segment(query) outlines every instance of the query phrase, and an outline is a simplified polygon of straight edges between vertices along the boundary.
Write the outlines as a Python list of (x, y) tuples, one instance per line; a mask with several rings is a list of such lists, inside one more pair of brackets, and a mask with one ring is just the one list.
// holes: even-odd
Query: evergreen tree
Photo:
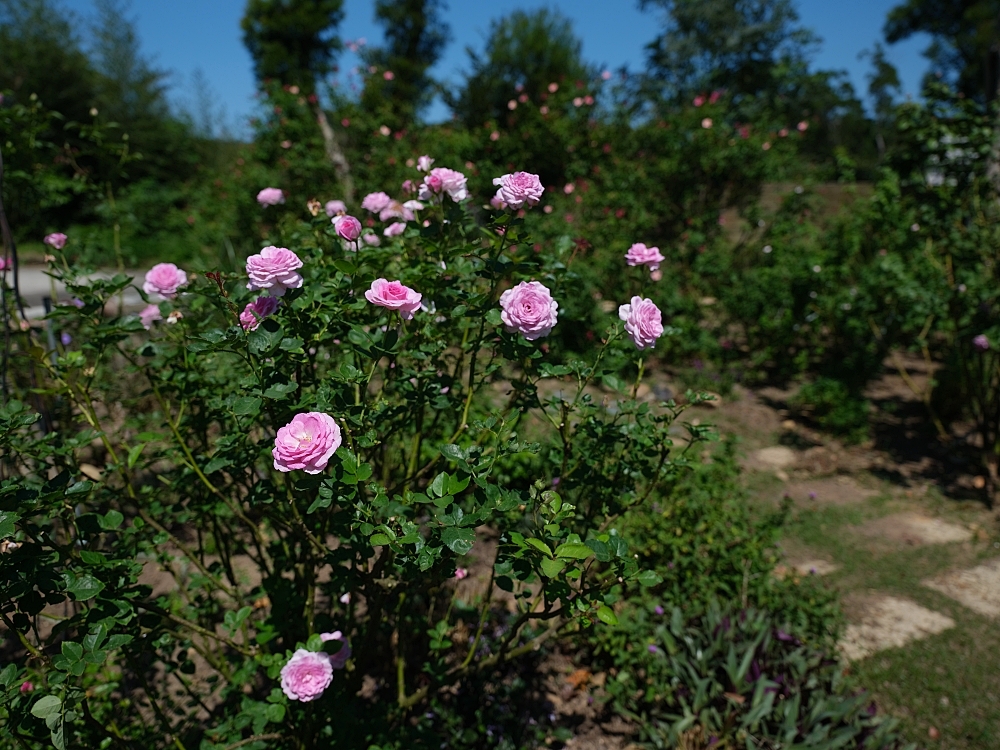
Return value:
[(376, 67), (377, 72), (368, 79), (362, 97), (362, 106), (369, 111), (384, 107), (388, 108), (387, 114), (394, 126), (400, 127), (413, 120), (431, 100), (435, 84), (427, 72), (440, 58), (449, 37), (449, 28), (440, 15), (447, 9), (443, 0), (376, 0), (375, 17), (385, 30), (385, 46), (369, 48), (364, 56), (368, 65)]

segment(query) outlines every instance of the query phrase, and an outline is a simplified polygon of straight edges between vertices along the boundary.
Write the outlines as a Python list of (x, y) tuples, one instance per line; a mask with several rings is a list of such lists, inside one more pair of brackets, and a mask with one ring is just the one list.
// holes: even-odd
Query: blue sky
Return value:
[[(194, 99), (192, 78), (196, 70), (202, 71), (232, 131), (243, 134), (253, 109), (254, 84), (249, 57), (241, 41), (239, 23), (246, 0), (132, 0), (132, 11), (144, 49), (158, 67), (171, 71), (172, 97), (181, 106), (190, 106)], [(656, 34), (656, 17), (651, 13), (639, 13), (635, 0), (514, 0), (501, 5), (470, 0), (450, 0), (448, 18), (453, 38), (433, 72), (439, 78), (457, 81), (467, 64), (466, 46), (481, 49), (491, 18), (515, 9), (557, 8), (573, 20), (587, 60), (613, 68), (625, 65), (637, 70), (643, 65), (643, 48)], [(846, 70), (859, 93), (865, 91), (869, 63), (857, 57), (881, 38), (881, 29), (888, 10), (902, 0), (796, 0), (803, 25), (815, 31), (823, 40), (813, 63), (815, 68)], [(916, 96), (927, 62), (919, 53), (927, 44), (927, 38), (916, 38), (887, 48), (889, 60), (899, 68), (906, 95)], [(345, 17), (341, 35), (348, 40), (363, 37), (374, 44), (380, 40), (380, 29), (373, 23), (373, 0), (345, 0)], [(62, 0), (64, 5), (86, 18), (92, 11), (93, 0)], [(430, 119), (444, 119), (448, 110), (438, 103), (428, 114)], [(344, 71), (356, 64), (357, 57), (346, 52), (340, 63)]]

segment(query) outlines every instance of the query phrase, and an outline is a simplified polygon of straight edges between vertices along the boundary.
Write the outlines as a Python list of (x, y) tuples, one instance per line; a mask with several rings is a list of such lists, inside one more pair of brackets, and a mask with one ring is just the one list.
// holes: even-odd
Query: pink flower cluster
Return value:
[(294, 252), (286, 248), (269, 246), (262, 249), (260, 253), (249, 257), (246, 263), (246, 269), (249, 280), (247, 287), (250, 291), (263, 291), (273, 297), (282, 297), (288, 289), (302, 288), (303, 278), (297, 271), (304, 264)]
[(514, 209), (519, 209), (525, 206), (531, 207), (539, 204), (544, 189), (537, 175), (522, 171), (504, 175), (493, 180), (493, 184), (499, 187), (494, 199), (501, 202)]
[(373, 304), (392, 310), (398, 311), (403, 320), (409, 320), (413, 318), (415, 313), (421, 306), (422, 295), (414, 290), (404, 285), (399, 280), (389, 281), (383, 278), (379, 278), (372, 282), (370, 289), (365, 292), (365, 297)]
[(533, 341), (549, 334), (558, 321), (558, 304), (552, 297), (549, 289), (538, 281), (521, 282), (521, 283), (503, 293), (500, 298), (501, 318), (508, 332), (516, 332)]
[(161, 263), (154, 266), (146, 273), (143, 288), (148, 295), (156, 295), (163, 299), (171, 299), (177, 296), (179, 288), (187, 284), (187, 274), (172, 263)]
[(318, 474), (325, 469), (330, 459), (342, 443), (341, 431), (339, 426), (331, 416), (321, 412), (309, 412), (295, 415), (292, 421), (278, 430), (272, 452), (275, 469), (282, 472), (302, 470), (310, 474)]
[(445, 193), (455, 202), (462, 202), (468, 197), (467, 182), (465, 175), (452, 169), (440, 167), (431, 169), (418, 188), (418, 197), (422, 200), (431, 200), (442, 197)]

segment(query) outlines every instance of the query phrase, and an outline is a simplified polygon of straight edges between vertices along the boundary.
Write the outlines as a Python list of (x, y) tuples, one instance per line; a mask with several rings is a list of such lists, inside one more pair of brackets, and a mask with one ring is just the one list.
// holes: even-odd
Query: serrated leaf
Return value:
[(560, 558), (579, 559), (586, 559), (595, 553), (587, 544), (577, 543), (565, 543), (558, 546), (555, 551), (555, 556)]
[(104, 589), (104, 584), (91, 575), (85, 574), (74, 579), (70, 579), (69, 574), (64, 574), (67, 584), (66, 592), (71, 595), (78, 601), (84, 601), (93, 598)]
[(390, 544), (390, 540), (388, 536), (382, 533), (377, 533), (370, 537), (369, 541), (372, 546), (384, 546)]
[(442, 472), (436, 476), (429, 486), (428, 488), (431, 494), (436, 497), (440, 497), (446, 494), (446, 489), (449, 483), (449, 478), (447, 473)]
[(609, 625), (617, 625), (619, 622), (617, 617), (611, 608), (607, 606), (600, 606), (597, 611), (596, 614), (599, 620)]
[(451, 527), (443, 530), (441, 536), (442, 540), (455, 554), (462, 555), (468, 554), (474, 545), (475, 539), (475, 531), (470, 528), (457, 528)]
[(233, 404), (233, 411), (236, 416), (254, 415), (259, 413), (262, 401), (259, 397), (251, 396), (244, 396), (236, 399)]
[(663, 581), (662, 577), (652, 570), (647, 570), (640, 573), (637, 578), (638, 582), (644, 587), (648, 587), (657, 585)]
[(543, 558), (540, 565), (543, 574), (549, 578), (554, 578), (566, 567), (566, 561), (562, 559), (557, 559)]
[(551, 558), (553, 554), (550, 548), (546, 543), (539, 539), (533, 538), (526, 538), (525, 542), (544, 553), (547, 556)]
[(60, 711), (62, 702), (59, 697), (51, 695), (41, 697), (32, 707), (31, 710), (32, 715), (42, 719), (46, 719)]
[(0, 511), (0, 539), (5, 539), (14, 535), (16, 522), (20, 519), (19, 515), (15, 513)]
[(441, 447), (440, 451), (445, 458), (454, 461), (466, 460), (469, 454), (457, 445), (453, 444), (446, 444)]

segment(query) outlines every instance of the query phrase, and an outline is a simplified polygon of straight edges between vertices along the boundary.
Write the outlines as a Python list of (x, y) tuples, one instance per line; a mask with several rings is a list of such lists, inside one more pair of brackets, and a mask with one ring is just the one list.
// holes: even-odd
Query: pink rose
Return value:
[(506, 202), (503, 199), (496, 196), (493, 196), (490, 200), (490, 206), (495, 210), (500, 211), (504, 210), (507, 206)]
[(625, 329), (632, 339), (636, 347), (640, 350), (653, 347), (659, 337), (663, 334), (662, 317), (661, 312), (652, 300), (634, 296), (629, 304), (621, 305), (619, 309), (619, 318), (625, 322)]
[(402, 183), (401, 190), (402, 188), (403, 192), (409, 194), (415, 191), (416, 188), (412, 180), (408, 179)]
[(412, 221), (415, 217), (412, 211), (408, 208), (408, 204), (416, 204), (422, 208), (422, 204), (417, 201), (407, 201), (406, 204), (393, 200), (388, 203), (380, 212), (379, 217), (380, 221), (387, 221), (391, 219), (401, 219), (404, 221)]
[(257, 198), (258, 203), (262, 206), (272, 206), (284, 203), (285, 199), (282, 189), (269, 187), (263, 189), (258, 193)]
[(383, 192), (376, 192), (366, 195), (361, 204), (362, 208), (376, 214), (381, 211), (390, 204), (392, 200), (390, 196)]
[(275, 469), (282, 472), (302, 470), (310, 474), (317, 474), (325, 469), (330, 458), (340, 446), (342, 441), (340, 428), (332, 417), (322, 412), (311, 412), (296, 414), (291, 422), (278, 430), (272, 452)]
[(162, 315), (158, 306), (154, 304), (150, 304), (139, 313), (139, 318), (143, 326), (146, 330), (150, 330), (152, 324), (156, 321), (162, 320)]
[(537, 175), (525, 172), (516, 172), (511, 174), (507, 174), (493, 180), (493, 184), (499, 187), (495, 197), (503, 201), (510, 207), (514, 209), (519, 209), (526, 205), (530, 207), (539, 204), (544, 189)]
[(402, 222), (396, 222), (389, 225), (383, 232), (384, 236), (389, 237), (394, 237), (400, 235), (405, 231), (406, 223)]
[(249, 331), (256, 330), (263, 319), (274, 313), (280, 304), (280, 300), (274, 297), (262, 296), (247, 304), (244, 310), (239, 317), (240, 323), (243, 329)]
[(352, 652), (348, 641), (343, 635), (341, 631), (335, 631), (331, 633), (321, 633), (320, 636), (323, 642), (334, 640), (342, 642), (340, 650), (335, 654), (327, 654), (333, 669), (343, 669)]
[(45, 236), (43, 240), (43, 243), (52, 247), (58, 250), (63, 248), (68, 240), (67, 235), (60, 233), (52, 233)]
[(696, 107), (701, 107), (705, 102), (705, 97), (702, 95), (700, 95), (695, 97), (692, 104)]
[(507, 290), (500, 296), (501, 318), (508, 332), (520, 332), (527, 340), (535, 340), (549, 334), (557, 322), (558, 303), (552, 299), (549, 289), (538, 281), (522, 282), (515, 287)]
[(458, 202), (465, 200), (468, 196), (466, 184), (466, 178), (462, 173), (446, 168), (434, 168), (429, 173), (419, 187), (418, 197), (422, 200), (428, 200), (446, 192), (453, 201)]
[(347, 210), (344, 202), (340, 200), (330, 200), (325, 205), (325, 213), (331, 218), (337, 215), (346, 214)]
[(431, 166), (435, 160), (427, 155), (421, 155), (417, 160), (417, 169), (422, 172), (428, 172), (431, 168)]
[(467, 569), (460, 567), (456, 569), (454, 576), (457, 580), (462, 580), (466, 578), (469, 574)]
[(314, 700), (319, 697), (332, 681), (333, 669), (330, 658), (327, 654), (318, 652), (311, 652), (304, 649), (298, 649), (281, 670), (281, 686), (284, 693), (290, 700), (309, 701)]
[(165, 299), (171, 299), (176, 297), (178, 289), (187, 284), (186, 274), (173, 263), (161, 263), (154, 266), (146, 273), (143, 288), (146, 293), (151, 295), (155, 294)]
[(659, 268), (659, 264), (665, 260), (657, 247), (648, 247), (642, 243), (635, 243), (630, 248), (625, 256), (628, 265), (633, 266), (648, 265), (651, 271), (655, 271)]
[(35, 689), (33, 683), (29, 681), (24, 681), (18, 690), (22, 693), (26, 693), (31, 692)]
[(365, 297), (373, 304), (392, 310), (398, 310), (403, 320), (409, 320), (413, 318), (415, 313), (420, 307), (422, 295), (398, 281), (391, 281), (381, 278), (373, 281), (369, 290), (365, 292)]
[(376, 234), (370, 232), (363, 235), (362, 239), (365, 244), (373, 246), (379, 246), (381, 242), (380, 239)]
[(12, 262), (6, 258), (0, 256), (0, 271), (5, 271), (13, 267)]
[(353, 216), (346, 215), (336, 217), (333, 221), (334, 228), (338, 235), (343, 239), (352, 242), (356, 241), (360, 236), (362, 232), (362, 226), (359, 220)]
[(260, 253), (249, 257), (246, 263), (246, 269), (249, 280), (247, 288), (252, 291), (264, 290), (271, 297), (282, 297), (288, 289), (302, 288), (303, 278), (297, 271), (303, 264), (296, 254), (287, 248), (269, 246), (262, 249)]

